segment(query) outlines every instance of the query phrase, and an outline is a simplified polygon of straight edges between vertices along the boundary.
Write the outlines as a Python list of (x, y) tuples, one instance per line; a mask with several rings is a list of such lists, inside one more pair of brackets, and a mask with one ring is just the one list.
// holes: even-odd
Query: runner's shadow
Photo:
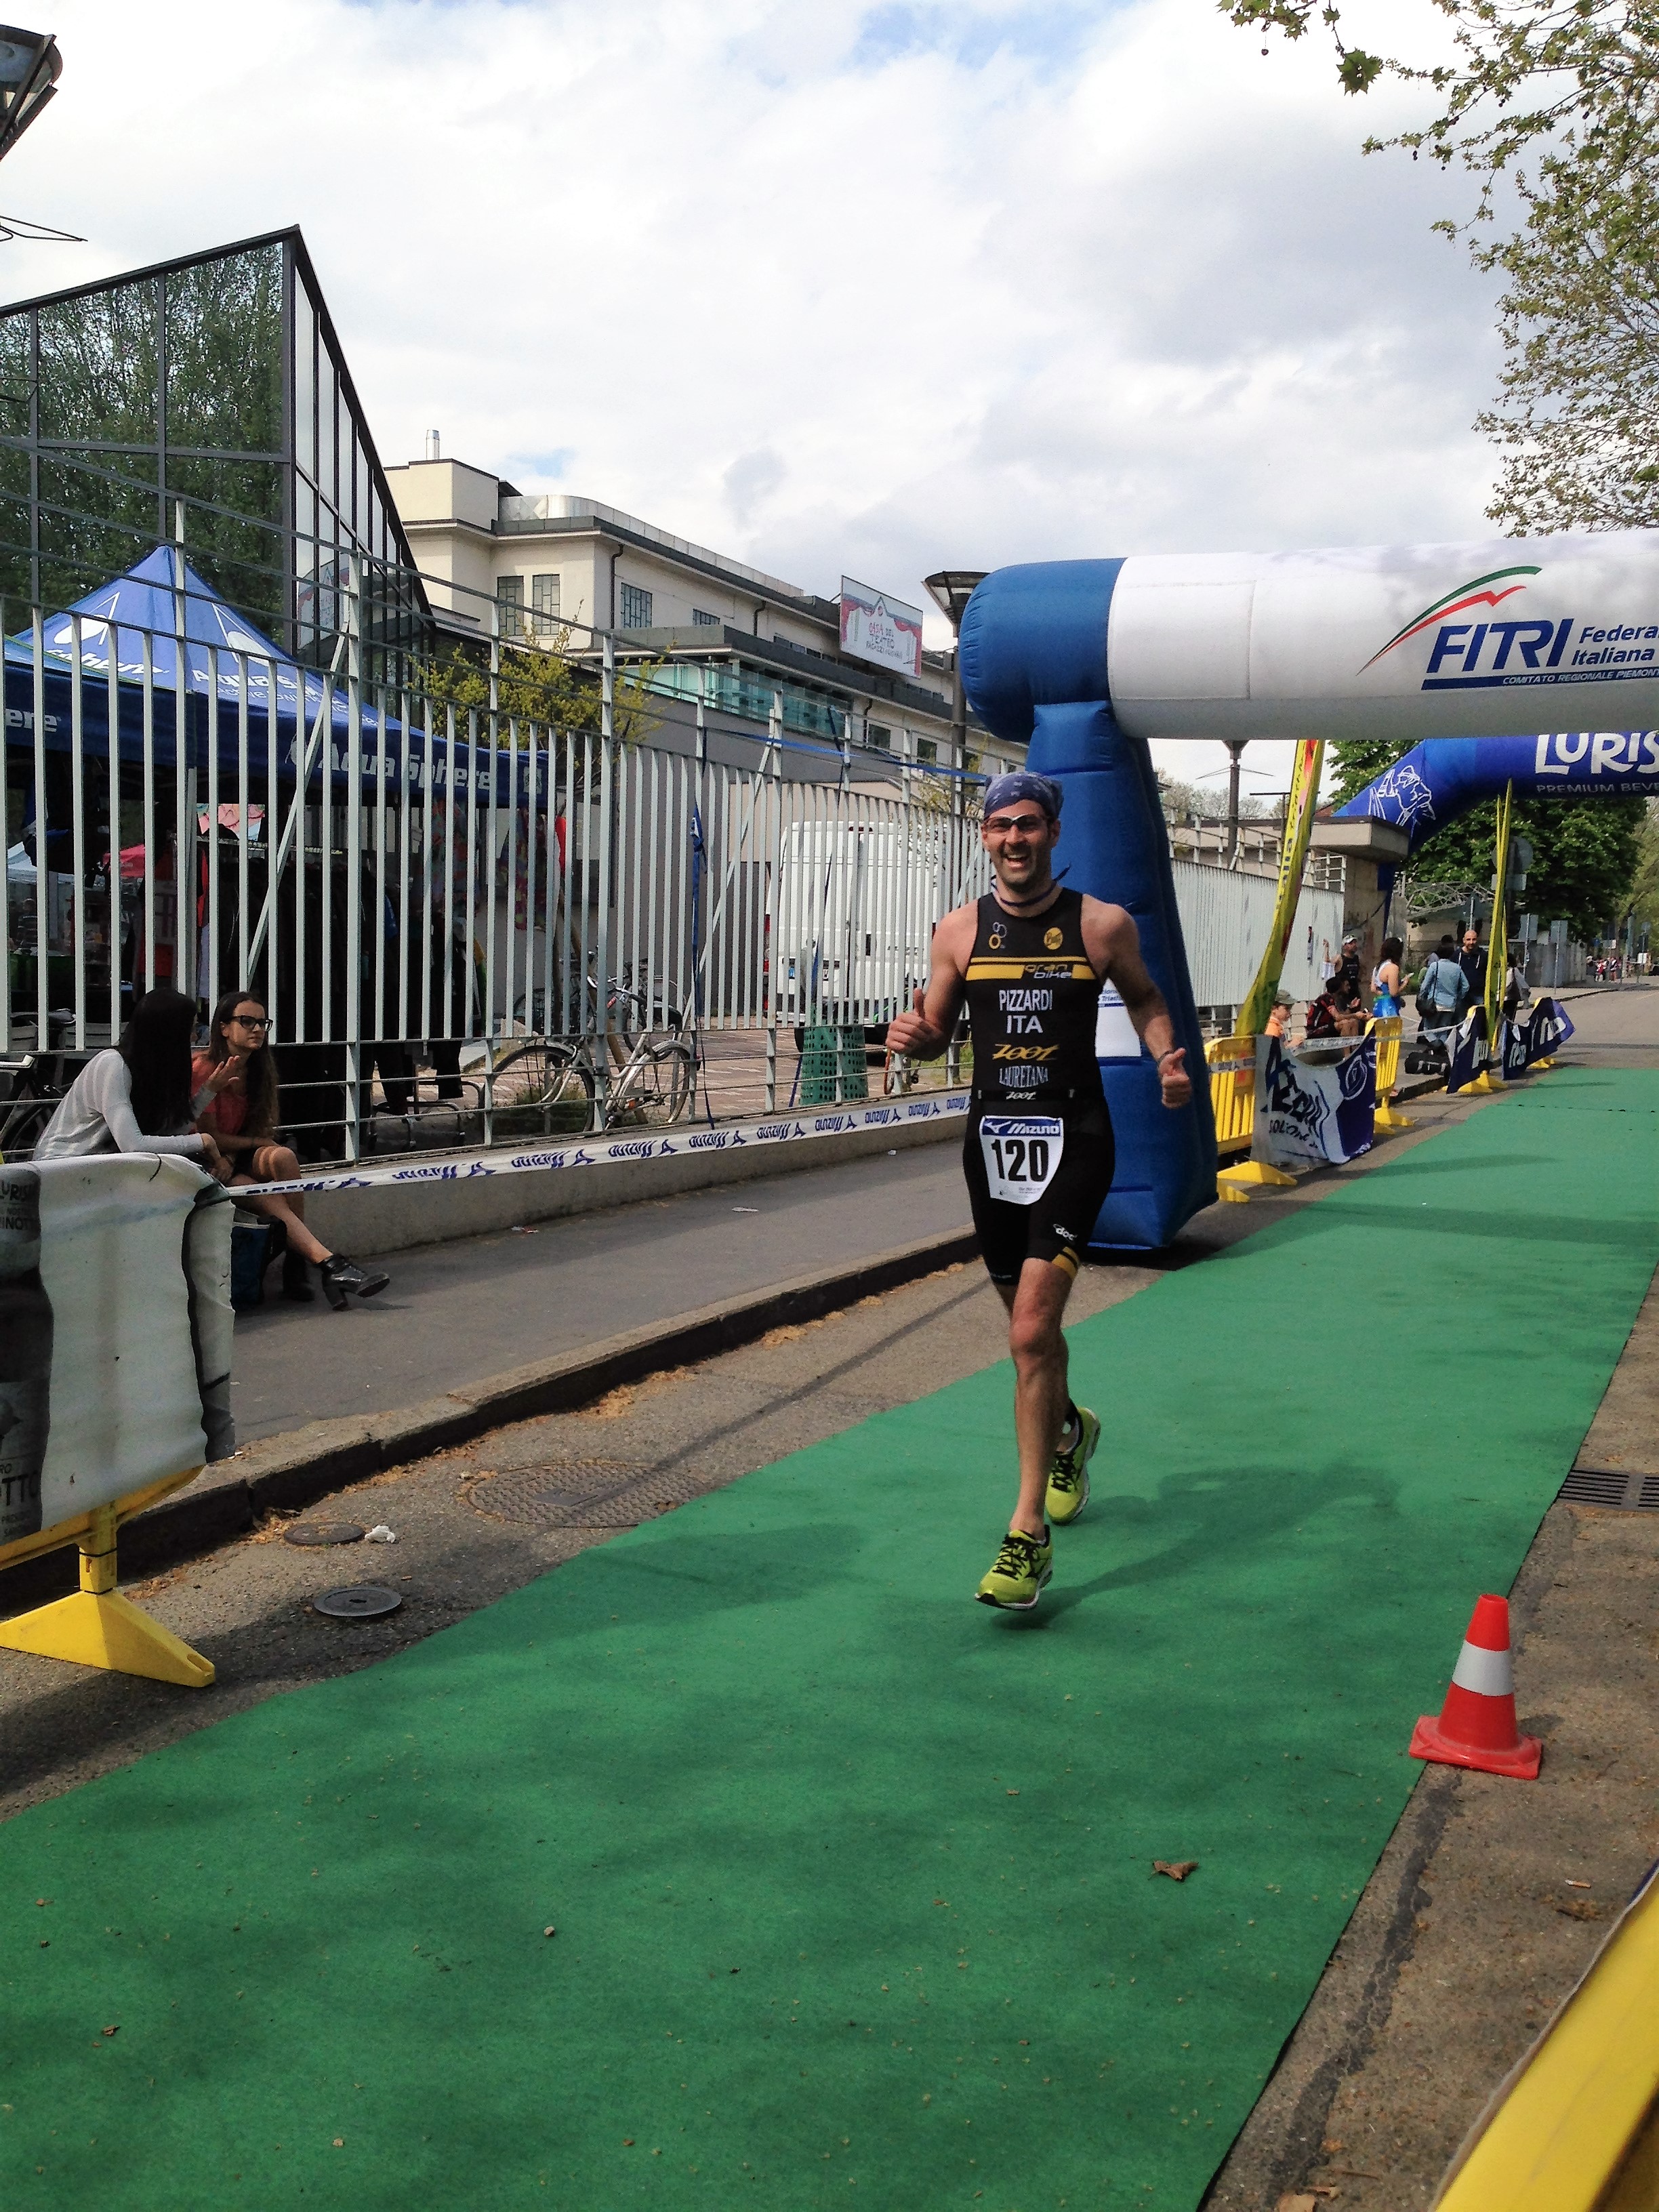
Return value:
[[(1367, 1505), (1382, 1516), (1392, 1516), (1399, 1486), (1382, 1472), (1346, 1464), (1322, 1470), (1254, 1468), (1172, 1475), (1152, 1498), (1094, 1494), (1089, 1510), (1087, 1537), (1134, 1549), (1151, 1538), (1157, 1547), (1084, 1581), (1049, 1586), (1038, 1608), (1030, 1613), (1005, 1615), (1011, 1626), (1039, 1631), (1094, 1597), (1169, 1581), (1225, 1557), (1238, 1564), (1277, 1548), (1286, 1530), (1299, 1529), (1313, 1514), (1336, 1505)], [(1062, 1534), (1060, 1547), (1072, 1548)]]

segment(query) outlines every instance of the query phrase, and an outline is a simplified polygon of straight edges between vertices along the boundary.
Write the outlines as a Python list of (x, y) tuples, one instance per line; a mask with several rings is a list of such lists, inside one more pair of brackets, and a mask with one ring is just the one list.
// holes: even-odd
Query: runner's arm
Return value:
[(1083, 917), (1084, 939), (1097, 971), (1116, 987), (1135, 1029), (1157, 1061), (1163, 1105), (1174, 1111), (1190, 1103), (1193, 1085), (1185, 1067), (1185, 1050), (1178, 1044), (1167, 1005), (1141, 958), (1137, 927), (1126, 910), (1085, 897)]
[(967, 907), (947, 915), (937, 927), (932, 940), (930, 976), (925, 990), (917, 987), (913, 994), (913, 1010), (901, 1012), (888, 1027), (887, 1049), (921, 1060), (938, 1059), (947, 1048), (963, 1000), (967, 961), (971, 951), (976, 910)]

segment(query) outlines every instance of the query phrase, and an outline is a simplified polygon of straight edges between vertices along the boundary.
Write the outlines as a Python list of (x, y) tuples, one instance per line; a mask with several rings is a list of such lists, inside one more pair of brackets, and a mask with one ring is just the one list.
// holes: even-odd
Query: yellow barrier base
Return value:
[(1374, 1125), (1376, 1128), (1388, 1130), (1401, 1130), (1413, 1128), (1416, 1124), (1411, 1118), (1395, 1112), (1390, 1101), (1380, 1101), (1375, 1112)]
[[(210, 1686), (216, 1677), (213, 1664), (118, 1592), (116, 1545), (121, 1506), (118, 1504), (92, 1509), (79, 1535), (81, 1589), (75, 1594), (0, 1624), (0, 1647), (198, 1688)], [(154, 1486), (155, 1491), (173, 1487), (185, 1475)], [(153, 1495), (147, 1491), (126, 1504)]]
[(199, 1688), (213, 1684), (216, 1670), (211, 1663), (117, 1591), (82, 1590), (0, 1625), (0, 1645), (20, 1651)]
[(1462, 1086), (1459, 1095), (1492, 1095), (1504, 1091), (1507, 1087), (1501, 1079), (1494, 1078), (1488, 1068), (1470, 1082)]
[(1265, 1162), (1250, 1160), (1219, 1171), (1217, 1183), (1227, 1182), (1236, 1185), (1280, 1188), (1296, 1188), (1296, 1177)]
[(1225, 1181), (1224, 1174), (1217, 1173), (1217, 1197), (1219, 1201), (1231, 1203), (1249, 1203), (1249, 1193)]

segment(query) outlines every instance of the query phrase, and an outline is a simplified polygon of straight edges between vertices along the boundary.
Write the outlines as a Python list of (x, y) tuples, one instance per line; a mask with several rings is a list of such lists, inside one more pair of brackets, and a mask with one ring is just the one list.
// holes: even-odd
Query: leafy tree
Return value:
[[(496, 689), (499, 734), (506, 741), (508, 719), (550, 726), (560, 733), (599, 732), (602, 724), (602, 697), (599, 672), (564, 655), (570, 633), (565, 629), (547, 646), (504, 646)], [(440, 705), (486, 714), (489, 704), (489, 676), (487, 653), (457, 641), (445, 653), (416, 665), (412, 685)], [(652, 704), (653, 682), (660, 662), (627, 663), (617, 669), (614, 685), (613, 729), (623, 743), (641, 743), (659, 725), (661, 714)]]
[[(1566, 918), (1573, 935), (1586, 941), (1615, 930), (1631, 908), (1645, 831), (1653, 832), (1646, 802), (1638, 797), (1581, 801), (1517, 793), (1512, 812), (1512, 834), (1529, 841), (1534, 855), (1526, 889), (1516, 901), (1546, 920)], [(1487, 802), (1438, 830), (1420, 846), (1412, 862), (1413, 875), (1430, 880), (1486, 886), (1494, 870), (1495, 803)], [(1395, 739), (1337, 742), (1337, 803), (1352, 797), (1411, 746)]]
[(1659, 802), (1650, 802), (1640, 835), (1638, 865), (1629, 902), (1638, 924), (1646, 921), (1655, 939), (1659, 938)]
[(1431, 88), (1440, 110), (1423, 128), (1365, 143), (1368, 153), (1389, 145), (1464, 167), (1478, 180), (1477, 206), (1467, 226), (1447, 218), (1436, 227), (1454, 234), (1491, 221), (1498, 181), (1506, 178), (1524, 210), (1521, 228), (1501, 240), (1482, 232), (1471, 242), (1475, 264), (1509, 280), (1498, 307), (1504, 359), (1498, 404), (1476, 420), (1504, 455), (1489, 515), (1520, 532), (1650, 525), (1659, 518), (1659, 382), (1652, 344), (1659, 326), (1659, 257), (1654, 246), (1659, 204), (1659, 15), (1651, 0), (1434, 0), (1452, 28), (1454, 62), (1436, 65), (1365, 53), (1344, 44), (1339, 0), (1218, 0), (1241, 27), (1299, 39), (1318, 22), (1333, 40), (1342, 88), (1360, 94), (1385, 74)]

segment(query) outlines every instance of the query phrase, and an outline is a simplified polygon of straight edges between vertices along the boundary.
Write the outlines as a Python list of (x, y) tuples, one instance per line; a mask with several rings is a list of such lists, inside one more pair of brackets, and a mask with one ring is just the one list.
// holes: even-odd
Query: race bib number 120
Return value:
[(990, 1196), (997, 1200), (1026, 1206), (1039, 1200), (1059, 1168), (1063, 1149), (1064, 1125), (1058, 1118), (1044, 1116), (985, 1116), (981, 1121), (979, 1133)]

